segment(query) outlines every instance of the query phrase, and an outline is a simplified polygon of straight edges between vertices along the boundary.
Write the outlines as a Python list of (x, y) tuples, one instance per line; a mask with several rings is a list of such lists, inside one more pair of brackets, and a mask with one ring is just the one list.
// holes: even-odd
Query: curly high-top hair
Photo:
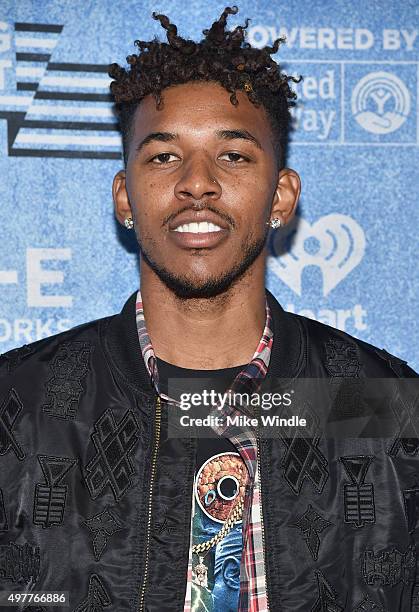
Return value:
[(178, 36), (176, 26), (170, 22), (167, 16), (153, 13), (153, 18), (158, 20), (167, 33), (167, 43), (155, 39), (148, 42), (136, 40), (134, 44), (138, 47), (140, 53), (127, 56), (128, 70), (113, 62), (109, 68), (109, 74), (114, 80), (110, 86), (118, 115), (123, 139), (125, 165), (127, 161), (134, 113), (142, 99), (150, 94), (155, 98), (157, 110), (163, 107), (162, 91), (168, 87), (193, 81), (215, 81), (231, 93), (230, 98), (232, 105), (238, 105), (236, 90), (244, 91), (252, 103), (265, 108), (271, 124), (278, 165), (281, 169), (285, 163), (291, 119), (289, 109), (297, 96), (289, 85), (289, 81), (300, 82), (297, 78), (282, 73), (279, 66), (270, 56), (276, 53), (281, 43), (285, 42), (285, 37), (276, 39), (271, 47), (267, 46), (261, 49), (251, 47), (244, 39), (249, 22), (247, 18), (244, 26), (237, 26), (232, 31), (226, 30), (227, 16), (238, 12), (238, 8), (234, 6), (224, 9), (219, 19), (212, 24), (211, 28), (203, 31), (205, 37), (198, 43)]

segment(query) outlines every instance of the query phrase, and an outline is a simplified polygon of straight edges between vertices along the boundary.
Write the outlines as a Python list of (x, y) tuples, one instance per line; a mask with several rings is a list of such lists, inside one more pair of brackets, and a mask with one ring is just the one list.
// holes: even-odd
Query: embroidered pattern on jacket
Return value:
[(286, 452), (282, 460), (281, 464), (284, 469), (284, 477), (294, 493), (298, 495), (301, 491), (305, 478), (311, 482), (318, 493), (322, 492), (328, 478), (329, 473), (327, 467), (328, 463), (325, 457), (317, 446), (320, 440), (319, 437), (315, 438), (302, 438), (297, 436), (291, 439), (282, 439), (287, 448)]
[[(300, 494), (305, 479), (309, 480), (315, 488), (318, 493), (322, 492), (329, 476), (327, 460), (318, 447), (320, 441), (319, 430), (319, 420), (317, 416), (310, 407), (306, 401), (299, 406), (299, 415), (307, 420), (304, 435), (308, 437), (301, 437), (298, 429), (294, 427), (285, 428), (279, 433), (280, 437), (286, 448), (286, 451), (281, 461), (281, 466), (284, 470), (283, 476), (288, 484), (296, 495)], [(284, 416), (283, 412), (280, 416)]]
[(153, 531), (159, 535), (163, 534), (165, 531), (170, 535), (176, 533), (177, 529), (172, 520), (166, 511), (163, 518), (163, 521), (159, 522), (155, 522), (153, 526)]
[(129, 456), (138, 442), (140, 429), (132, 410), (128, 410), (117, 424), (112, 411), (109, 407), (94, 424), (94, 432), (90, 435), (97, 452), (86, 467), (85, 480), (92, 498), (96, 499), (109, 484), (116, 501), (119, 501), (131, 486), (131, 477), (135, 473)]
[(375, 348), (375, 352), (379, 357), (387, 362), (395, 374), (401, 378), (405, 377), (405, 373), (404, 369), (407, 364), (407, 361), (401, 359), (389, 353), (384, 349)]
[(1, 487), (0, 490), (0, 532), (3, 532), (8, 530), (9, 526), (8, 527), (8, 522), (7, 513), (4, 501), (3, 493)]
[(13, 450), (16, 456), (19, 460), (23, 460), (26, 455), (13, 434), (13, 428), (17, 418), (23, 407), (23, 405), (15, 389), (12, 388), (4, 400), (0, 408), (0, 455), (6, 454), (9, 450)]
[(335, 590), (327, 580), (322, 572), (315, 570), (315, 574), (317, 579), (318, 591), (318, 598), (311, 610), (311, 612), (343, 612), (344, 608), (339, 605), (336, 601), (338, 595)]
[(352, 612), (387, 612), (385, 608), (373, 601), (368, 594), (356, 605)]
[(41, 525), (45, 528), (62, 524), (64, 517), (64, 513), (68, 489), (68, 485), (60, 484), (63, 479), (76, 464), (77, 460), (64, 457), (59, 457), (38, 455), (38, 460), (47, 483), (37, 483), (35, 487), (33, 520), (34, 524)]
[(354, 378), (358, 377), (361, 367), (361, 363), (358, 357), (356, 346), (340, 339), (331, 339), (325, 343), (326, 358), (325, 367), (331, 377), (345, 378), (347, 377)]
[(310, 552), (314, 560), (318, 560), (318, 555), (320, 544), (319, 534), (332, 524), (331, 522), (324, 518), (308, 503), (307, 509), (303, 515), (294, 522), (290, 523), (291, 527), (299, 528)]
[(416, 567), (416, 555), (414, 546), (410, 545), (404, 554), (394, 547), (388, 551), (383, 550), (376, 553), (371, 550), (366, 550), (361, 557), (361, 562), (362, 574), (367, 585), (394, 586), (401, 582), (407, 584), (414, 580)]
[(105, 510), (86, 520), (83, 523), (93, 534), (92, 542), (95, 560), (99, 561), (107, 545), (109, 538), (115, 533), (123, 529), (123, 525), (110, 510), (108, 506)]
[(100, 612), (112, 603), (111, 599), (102, 581), (98, 575), (92, 574), (89, 579), (88, 592), (86, 597), (72, 612)]
[(9, 374), (16, 368), (20, 365), (23, 360), (34, 352), (34, 347), (28, 345), (24, 345), (24, 346), (13, 349), (3, 354), (0, 358), (0, 367), (4, 361), (7, 365), (7, 370)]
[(0, 577), (8, 579), (16, 583), (23, 583), (36, 582), (39, 574), (40, 566), (40, 549), (36, 546), (32, 546), (27, 543), (20, 545), (14, 543), (10, 543), (5, 545), (0, 545)]
[(342, 456), (340, 459), (346, 472), (352, 483), (352, 484), (345, 483), (343, 486), (344, 498), (344, 522), (353, 524), (354, 527), (359, 528), (364, 526), (368, 523), (375, 523), (375, 513), (374, 490), (372, 483), (364, 483), (367, 472), (374, 458), (373, 456)]
[(407, 399), (400, 396), (395, 402), (394, 398), (391, 403), (391, 408), (399, 425), (399, 433), (391, 445), (387, 453), (394, 458), (401, 448), (407, 456), (415, 456), (419, 450), (419, 412), (418, 399), (417, 397), (413, 406)]
[(77, 415), (77, 411), (84, 388), (82, 382), (86, 377), (89, 370), (89, 361), (93, 348), (88, 343), (80, 341), (75, 341), (62, 344), (50, 364), (53, 375), (45, 384), (46, 394), (50, 401), (42, 406), (43, 411), (49, 416), (64, 419), (74, 419)]

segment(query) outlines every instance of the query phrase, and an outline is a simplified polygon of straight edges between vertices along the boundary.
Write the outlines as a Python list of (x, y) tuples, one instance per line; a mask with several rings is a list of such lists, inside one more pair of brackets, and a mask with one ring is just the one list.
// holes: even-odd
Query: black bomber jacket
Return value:
[[(193, 438), (174, 438), (167, 435), (167, 404), (157, 399), (142, 361), (136, 326), (134, 292), (119, 314), (97, 320), (3, 354), (0, 360), (0, 596), (27, 592), (68, 593), (70, 612), (182, 612), (185, 597), (196, 442)], [(267, 292), (275, 333), (268, 376), (284, 379), (323, 379), (327, 385), (378, 379), (384, 390), (365, 429), (368, 435), (295, 438), (290, 434), (260, 440), (260, 468), (266, 575), (269, 610), (276, 612), (419, 612), (418, 538), (419, 528), (419, 434), (418, 409), (399, 389), (405, 378), (417, 383), (416, 375), (402, 360), (331, 327), (284, 311), (273, 296)], [(64, 609), (41, 601), (24, 608), (33, 611)], [(388, 436), (377, 436), (383, 406)], [(345, 424), (360, 416), (345, 412)], [(3, 603), (0, 610), (19, 609)], [(316, 413), (315, 401), (305, 409)]]

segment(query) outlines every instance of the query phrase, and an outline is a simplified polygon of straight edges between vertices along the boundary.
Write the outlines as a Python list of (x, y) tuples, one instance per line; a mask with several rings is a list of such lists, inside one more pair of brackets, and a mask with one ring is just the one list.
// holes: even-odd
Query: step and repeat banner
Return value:
[[(271, 234), (266, 284), (286, 309), (319, 320), (393, 352), (418, 369), (417, 315), (419, 127), (418, 108), (419, 46), (419, 3), (382, 0), (337, 3), (333, 0), (289, 0), (282, 2), (244, 0), (239, 3), (239, 13), (230, 20), (232, 27), (251, 17), (247, 41), (256, 46), (270, 45), (279, 35), (288, 37), (276, 56), (284, 71), (305, 77), (296, 87), (299, 103), (293, 110), (294, 126), (288, 164), (300, 173), (303, 186), (297, 219), (291, 226)], [(136, 247), (131, 235), (117, 224), (113, 213), (111, 186), (113, 175), (122, 168), (121, 143), (109, 95), (108, 63), (124, 63), (127, 55), (135, 51), (133, 40), (165, 35), (159, 24), (150, 17), (153, 9), (169, 15), (183, 35), (198, 39), (226, 5), (217, 1), (141, 0), (0, 0), (0, 173), (1, 220), (0, 229), (0, 352), (56, 333), (83, 322), (117, 312), (139, 283)]]

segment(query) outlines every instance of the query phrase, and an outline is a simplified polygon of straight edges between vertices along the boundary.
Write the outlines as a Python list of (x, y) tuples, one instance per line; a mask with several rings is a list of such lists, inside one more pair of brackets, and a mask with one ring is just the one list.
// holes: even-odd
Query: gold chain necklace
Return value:
[[(244, 503), (241, 497), (232, 509), (228, 517), (219, 532), (209, 540), (192, 546), (192, 553), (198, 554), (199, 562), (195, 565), (193, 574), (195, 574), (193, 581), (196, 584), (200, 586), (207, 587), (208, 583), (207, 577), (208, 569), (204, 562), (204, 558), (210, 549), (221, 541), (231, 530), (234, 524), (242, 518)], [(204, 555), (199, 554), (205, 552)]]

